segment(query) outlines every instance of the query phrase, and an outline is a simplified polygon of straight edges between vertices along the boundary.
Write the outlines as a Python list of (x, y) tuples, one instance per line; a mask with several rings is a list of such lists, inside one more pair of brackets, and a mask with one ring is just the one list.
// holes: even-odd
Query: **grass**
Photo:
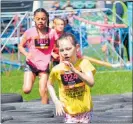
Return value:
[[(95, 76), (95, 84), (93, 88), (91, 89), (92, 95), (96, 95), (111, 94), (117, 94), (121, 93), (132, 92), (132, 72), (130, 71), (114, 71), (116, 72), (108, 71), (99, 71), (101, 72), (97, 72)], [(2, 83), (1, 86), (1, 92), (4, 93), (18, 93), (22, 95), (24, 100), (30, 101), (28, 100), (36, 99), (40, 98), (38, 88), (38, 77), (36, 80), (33, 88), (31, 93), (27, 95), (22, 92), (23, 80), (23, 71), (19, 70), (20, 71), (14, 71), (6, 73), (2, 73), (1, 78)], [(56, 90), (58, 95), (57, 87), (56, 85)]]
[(132, 72), (130, 71), (113, 71), (115, 72), (111, 71), (110, 72), (108, 71), (103, 71), (102, 73), (102, 71), (98, 73), (95, 76), (95, 84), (93, 88), (92, 89), (92, 95), (96, 95), (111, 94), (119, 94), (128, 92), (132, 92)]

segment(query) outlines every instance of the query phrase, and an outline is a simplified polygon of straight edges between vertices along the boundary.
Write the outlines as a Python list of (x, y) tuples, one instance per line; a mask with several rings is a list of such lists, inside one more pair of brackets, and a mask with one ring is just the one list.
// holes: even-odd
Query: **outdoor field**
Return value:
[[(92, 95), (96, 95), (111, 94), (118, 94), (132, 92), (132, 71), (128, 69), (120, 68), (114, 68), (103, 66), (96, 64), (94, 64), (92, 63), (96, 69), (97, 71), (94, 77), (95, 79), (95, 86), (91, 89)], [(2, 88), (1, 89), (2, 93), (18, 93), (22, 95), (24, 99), (24, 100), (29, 101), (35, 99), (39, 99), (38, 82), (38, 78), (37, 76), (36, 81), (32, 91), (30, 94), (24, 94), (22, 90), (23, 82), (23, 77), (24, 73), (23, 69), (19, 70), (16, 70), (4, 72), (1, 75), (1, 79), (2, 85), (1, 83)], [(91, 50), (87, 50), (89, 49), (83, 51), (84, 55), (87, 55), (96, 58), (98, 58), (97, 54)], [(98, 52), (100, 53), (100, 47)], [(93, 56), (91, 56), (92, 54), (93, 52)], [(56, 83), (55, 86), (56, 87), (57, 87)], [(58, 95), (58, 91), (56, 91), (57, 93)], [(102, 55), (102, 52), (101, 53)]]
[[(85, 0), (55, 0), (35, 0), (31, 1), (27, 0), (15, 1), (16, 0), (11, 1), (3, 0), (1, 6), (1, 40), (0, 44), (1, 48), (1, 52), (0, 59), (1, 63), (0, 67), (1, 79), (1, 124), (29, 124), (66, 123), (70, 122), (75, 123), (97, 123), (102, 124), (107, 123), (118, 124), (127, 123), (133, 123), (132, 110), (132, 98), (133, 94), (132, 79), (133, 78), (132, 71), (133, 54), (132, 50), (133, 46), (132, 31), (133, 1), (99, 1), (95, 0), (91, 1)], [(93, 76), (93, 74), (96, 68), (96, 72)]]

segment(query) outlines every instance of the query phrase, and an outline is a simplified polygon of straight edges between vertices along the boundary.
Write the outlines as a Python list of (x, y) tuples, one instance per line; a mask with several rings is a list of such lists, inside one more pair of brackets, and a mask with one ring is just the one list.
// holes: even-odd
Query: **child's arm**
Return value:
[(81, 72), (77, 70), (75, 70), (74, 73), (77, 74), (79, 78), (85, 82), (91, 87), (93, 87), (94, 83), (95, 84), (93, 75), (91, 71), (90, 71), (86, 73)]
[(64, 112), (65, 114), (63, 107), (64, 107), (63, 103), (60, 102), (60, 101), (57, 97), (54, 89), (52, 85), (51, 84), (50, 80), (49, 79), (47, 84), (48, 90), (53, 102), (54, 102), (56, 109), (56, 115), (60, 115), (58, 116), (63, 115)]
[(59, 55), (52, 51), (52, 53), (51, 54), (54, 59), (56, 59), (60, 56)]
[(31, 58), (31, 54), (26, 51), (24, 47), (24, 46), (26, 43), (27, 39), (25, 35), (23, 35), (23, 37), (19, 45), (18, 46), (19, 51), (24, 55), (26, 56), (26, 60), (27, 59)]

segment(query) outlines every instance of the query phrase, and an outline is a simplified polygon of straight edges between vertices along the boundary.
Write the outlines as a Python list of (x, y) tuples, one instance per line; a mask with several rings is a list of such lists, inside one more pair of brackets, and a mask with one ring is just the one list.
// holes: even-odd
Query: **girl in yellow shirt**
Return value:
[[(90, 92), (90, 86), (91, 88), (94, 84), (94, 79), (93, 75), (94, 75), (96, 71), (95, 69), (89, 61), (88, 58), (83, 57), (81, 58), (77, 58), (77, 53), (80, 48), (78, 44), (77, 44), (73, 35), (68, 33), (67, 33), (63, 35), (57, 40), (57, 45), (59, 48), (59, 54), (62, 59), (62, 61), (52, 69), (49, 77), (48, 84), (48, 89), (51, 97), (55, 105), (56, 109), (56, 114), (59, 115), (65, 114), (65, 122), (68, 123), (90, 123), (91, 119), (91, 116), (93, 107), (92, 100)], [(52, 84), (57, 83), (59, 88), (59, 97), (58, 99)]]

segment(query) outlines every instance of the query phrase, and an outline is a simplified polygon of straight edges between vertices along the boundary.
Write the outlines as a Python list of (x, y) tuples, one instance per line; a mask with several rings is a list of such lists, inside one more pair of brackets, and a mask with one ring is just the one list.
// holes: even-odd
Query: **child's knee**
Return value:
[(23, 91), (25, 94), (29, 94), (31, 92), (31, 88), (25, 88), (24, 86)]

